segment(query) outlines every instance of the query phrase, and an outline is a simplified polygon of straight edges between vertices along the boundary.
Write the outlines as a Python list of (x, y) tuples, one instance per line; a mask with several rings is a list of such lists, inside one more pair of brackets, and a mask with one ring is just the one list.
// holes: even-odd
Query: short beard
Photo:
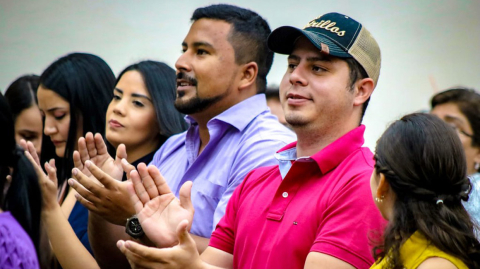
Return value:
[(307, 122), (300, 116), (295, 115), (287, 117), (289, 116), (285, 115), (285, 121), (293, 128), (297, 128), (305, 126), (309, 124), (308, 122)]
[[(221, 100), (225, 97), (230, 94), (230, 90), (228, 90), (222, 94), (217, 96), (212, 97), (202, 98), (198, 96), (198, 88), (196, 88), (195, 95), (192, 99), (184, 100), (180, 99), (185, 95), (182, 93), (178, 94), (174, 104), (175, 108), (180, 112), (184, 114), (189, 115), (197, 113), (202, 112), (209, 108)], [(179, 72), (177, 75), (177, 79), (181, 79), (186, 80), (194, 86), (197, 87), (198, 83), (196, 79), (188, 75), (184, 72)]]
[(182, 113), (187, 115), (192, 114), (198, 113), (203, 111), (215, 104), (219, 101), (224, 98), (225, 95), (221, 95), (213, 97), (207, 98), (200, 98), (197, 94), (196, 96), (188, 100), (184, 101), (178, 98), (175, 101), (174, 105), (177, 110)]

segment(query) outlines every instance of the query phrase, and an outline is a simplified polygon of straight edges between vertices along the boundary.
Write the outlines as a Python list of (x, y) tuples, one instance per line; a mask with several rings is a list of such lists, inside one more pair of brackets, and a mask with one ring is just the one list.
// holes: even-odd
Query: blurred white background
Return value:
[[(480, 89), (480, 29), (480, 0), (430, 0), (376, 1), (372, 0), (354, 1), (343, 0), (331, 1), (275, 1), (243, 0), (239, 1), (224, 1), (254, 10), (267, 19), (272, 29), (284, 25), (302, 27), (310, 20), (326, 12), (336, 11), (350, 16), (364, 24), (376, 38), (382, 50), (382, 68), (379, 83), (373, 95), (364, 120), (367, 127), (366, 145), (373, 149), (376, 141), (388, 124), (404, 114), (428, 108), (429, 99), (435, 88), (440, 89), (461, 85)], [(54, 60), (68, 53), (76, 51), (93, 53), (103, 58), (117, 74), (127, 65), (141, 60), (150, 59), (163, 61), (174, 67), (174, 63), (181, 52), (181, 43), (190, 26), (190, 17), (195, 8), (219, 2), (186, 0), (181, 1), (137, 0), (0, 0), (0, 88), (2, 92), (15, 78), (27, 73), (39, 74)], [(286, 56), (275, 55), (274, 64), (268, 78), (269, 85), (278, 85), (286, 68)]]

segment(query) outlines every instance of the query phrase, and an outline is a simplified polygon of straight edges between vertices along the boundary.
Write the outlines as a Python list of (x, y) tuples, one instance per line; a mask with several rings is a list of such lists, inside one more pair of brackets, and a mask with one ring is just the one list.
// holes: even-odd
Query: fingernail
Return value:
[(75, 177), (78, 173), (78, 170), (79, 169), (75, 168), (72, 170), (72, 173)]
[(88, 159), (85, 163), (86, 167), (90, 167), (91, 165), (91, 163)]
[(74, 180), (72, 179), (68, 179), (68, 181), (67, 181), (70, 186), (73, 186), (74, 184)]

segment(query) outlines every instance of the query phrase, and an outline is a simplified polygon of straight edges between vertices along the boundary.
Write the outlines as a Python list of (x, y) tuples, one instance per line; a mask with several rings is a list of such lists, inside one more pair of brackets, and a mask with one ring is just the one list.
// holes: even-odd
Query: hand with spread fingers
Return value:
[(196, 247), (195, 242), (188, 232), (189, 222), (183, 219), (178, 225), (175, 234), (178, 239), (179, 244), (171, 248), (160, 249), (152, 247), (147, 247), (132, 241), (125, 241), (119, 240), (116, 245), (127, 258), (132, 268), (193, 268), (213, 268), (201, 260)]
[[(75, 197), (83, 205), (90, 211), (102, 217), (109, 222), (118, 225), (125, 225), (127, 219), (135, 214), (134, 208), (128, 200), (129, 195), (127, 191), (127, 182), (122, 182), (115, 179), (95, 165), (91, 160), (85, 160), (83, 171), (75, 167), (72, 172), (73, 179), (68, 179), (68, 184), (78, 192)], [(124, 159), (120, 162), (127, 173), (136, 169)], [(85, 172), (91, 176), (87, 176)]]
[(158, 247), (171, 247), (178, 243), (176, 231), (177, 227), (182, 220), (188, 220), (188, 230), (190, 230), (194, 212), (194, 208), (191, 201), (191, 193), (192, 181), (185, 182), (179, 191), (180, 199), (176, 198), (171, 191), (163, 177), (155, 166), (147, 166), (144, 164), (139, 164), (136, 171), (130, 171), (131, 181), (128, 186), (131, 201), (143, 230), (149, 239)]
[(100, 268), (95, 260), (78, 238), (64, 214), (57, 200), (57, 195), (58, 183), (54, 158), (44, 165), (47, 174), (41, 169), (38, 156), (34, 147), (33, 143), (22, 140), (19, 145), (26, 150), (25, 154), (33, 166), (36, 172), (42, 192), (43, 203), (42, 204), (42, 220), (43, 226), (46, 230), (48, 238), (56, 257), (63, 268)]
[(122, 169), (121, 160), (127, 157), (125, 145), (122, 144), (118, 146), (116, 153), (116, 158), (114, 159), (110, 156), (107, 150), (107, 147), (101, 135), (97, 133), (95, 136), (89, 131), (85, 136), (85, 138), (81, 137), (78, 141), (78, 150), (74, 151), (73, 158), (75, 167), (82, 171), (85, 175), (90, 176), (88, 169), (85, 166), (86, 161), (90, 160), (92, 162), (103, 171), (116, 180), (121, 181), (123, 176), (124, 170)]
[(44, 165), (47, 174), (43, 171), (41, 167), (39, 158), (34, 146), (32, 142), (28, 141), (27, 143), (23, 138), (20, 142), (20, 146), (25, 150), (25, 154), (26, 156), (32, 164), (36, 172), (42, 192), (43, 206), (43, 211), (47, 211), (52, 210), (59, 206), (57, 199), (57, 177), (55, 164), (55, 160), (52, 159)]

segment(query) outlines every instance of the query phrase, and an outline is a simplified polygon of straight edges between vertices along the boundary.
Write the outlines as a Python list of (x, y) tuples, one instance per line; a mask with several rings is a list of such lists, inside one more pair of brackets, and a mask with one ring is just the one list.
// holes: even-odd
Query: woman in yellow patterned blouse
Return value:
[(371, 180), (372, 195), (377, 206), (385, 219), (389, 220), (389, 224), (384, 234), (383, 242), (374, 248), (376, 262), (371, 268), (439, 269), (444, 268), (480, 268), (480, 242), (475, 238), (473, 230), (475, 225), (462, 205), (461, 200), (467, 200), (470, 189), (470, 183), (467, 177), (465, 156), (458, 136), (452, 128), (435, 116), (426, 114), (410, 114), (392, 124), (377, 142), (375, 158), (376, 164)]

